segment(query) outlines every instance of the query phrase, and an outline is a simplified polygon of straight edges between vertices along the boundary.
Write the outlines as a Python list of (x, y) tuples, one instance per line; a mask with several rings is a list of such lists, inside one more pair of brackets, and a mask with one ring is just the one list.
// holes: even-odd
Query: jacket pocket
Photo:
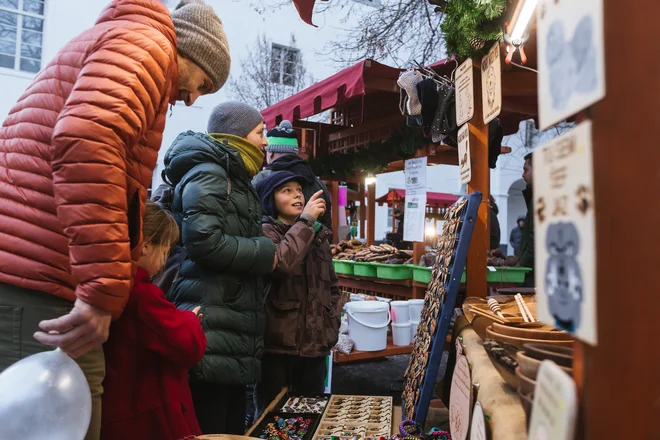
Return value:
[(340, 319), (338, 313), (331, 307), (323, 304), (323, 319), (325, 342), (326, 348), (331, 349), (335, 346), (338, 340), (340, 323)]
[(324, 250), (320, 248), (316, 248), (316, 255), (319, 260), (320, 271), (319, 269), (319, 277), (322, 281), (327, 282), (331, 282), (330, 272), (330, 268), (332, 264), (331, 254), (324, 252)]
[(131, 252), (139, 245), (141, 240), (142, 218), (140, 194), (139, 190), (134, 190), (134, 192), (128, 201), (128, 206), (127, 217)]
[(20, 359), (21, 350), (20, 349), (20, 336), (22, 307), (4, 306), (0, 306), (0, 353), (3, 353), (0, 357), (0, 372)]
[(301, 304), (299, 301), (285, 301), (274, 299), (268, 299), (266, 309), (267, 317), (267, 329), (265, 337), (265, 342), (267, 347), (278, 347), (295, 348), (298, 343), (298, 320)]

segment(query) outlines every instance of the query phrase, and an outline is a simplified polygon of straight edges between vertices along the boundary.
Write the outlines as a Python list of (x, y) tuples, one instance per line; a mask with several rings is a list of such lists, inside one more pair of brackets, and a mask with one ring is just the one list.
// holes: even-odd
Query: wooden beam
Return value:
[(368, 212), (367, 217), (367, 246), (373, 245), (375, 241), (375, 221), (376, 201), (375, 203), (376, 184), (374, 183), (367, 186), (367, 208)]
[(385, 118), (381, 118), (377, 120), (368, 122), (349, 128), (343, 127), (343, 129), (335, 132), (328, 135), (327, 140), (330, 142), (340, 140), (350, 136), (363, 133), (370, 130), (376, 129), (383, 126), (392, 125), (396, 125), (402, 121), (402, 114), (398, 113)]
[(365, 76), (364, 80), (365, 88), (369, 91), (382, 91), (395, 93), (399, 93), (399, 87), (396, 80), (379, 77), (371, 77)]
[(364, 183), (358, 184), (358, 199), (360, 203), (359, 214), (359, 234), (360, 238), (366, 238), (365, 232), (366, 216), (367, 216), (366, 212), (366, 208), (365, 191), (366, 191)]
[(489, 246), (489, 218), (490, 170), (488, 164), (488, 138), (489, 132), (488, 125), (483, 123), (481, 72), (479, 68), (474, 68), (474, 115), (469, 124), (470, 140), (470, 152), (472, 167), (472, 178), (468, 186), (468, 192), (479, 191), (483, 194), (472, 236), (468, 253), (467, 270), (467, 295), (477, 297), (487, 297), (486, 266), (486, 253)]
[(508, 113), (514, 113), (532, 116), (536, 116), (538, 113), (538, 106), (536, 103), (518, 102), (514, 100), (509, 100), (503, 99), (502, 108)]
[[(630, 2), (604, 1), (605, 71), (607, 97), (591, 109), (593, 145), (596, 249), (596, 265), (598, 346), (584, 345), (584, 398), (582, 402), (584, 436), (578, 438), (593, 440), (606, 438), (657, 439), (660, 435), (657, 418), (660, 405), (660, 352), (656, 345), (660, 337), (658, 318), (660, 299), (658, 284), (658, 244), (660, 240), (660, 205), (654, 199), (660, 184), (660, 154), (654, 134), (660, 125), (660, 82), (658, 76), (660, 61), (656, 54), (660, 30), (656, 20), (660, 13), (660, 3), (656, 0), (638, 0), (632, 7)], [(633, 62), (621, 64), (620, 53)], [(635, 148), (621, 148), (622, 144)], [(625, 239), (618, 238), (625, 231)]]
[(502, 75), (502, 93), (503, 97), (535, 96), (537, 96), (538, 91), (537, 88), (537, 80), (538, 76), (535, 72), (519, 71), (511, 71), (507, 72), (505, 71)]

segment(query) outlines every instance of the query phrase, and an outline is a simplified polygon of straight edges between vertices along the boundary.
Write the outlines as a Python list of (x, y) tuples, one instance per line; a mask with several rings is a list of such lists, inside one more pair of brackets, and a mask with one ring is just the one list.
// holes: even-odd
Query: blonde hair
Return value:
[(179, 239), (179, 229), (175, 220), (169, 212), (151, 201), (146, 201), (142, 230), (144, 243), (148, 243), (152, 245), (170, 247), (177, 243)]

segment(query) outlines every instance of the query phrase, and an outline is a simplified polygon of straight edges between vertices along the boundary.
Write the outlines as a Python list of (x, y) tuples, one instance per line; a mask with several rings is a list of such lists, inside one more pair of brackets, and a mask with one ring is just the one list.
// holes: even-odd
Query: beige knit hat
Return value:
[(213, 9), (202, 0), (182, 0), (171, 14), (176, 31), (177, 43), (177, 51), (191, 60), (208, 74), (214, 84), (214, 92), (218, 91), (225, 83), (228, 77), (231, 63), (230, 52), (226, 36), (223, 27), (222, 22)]

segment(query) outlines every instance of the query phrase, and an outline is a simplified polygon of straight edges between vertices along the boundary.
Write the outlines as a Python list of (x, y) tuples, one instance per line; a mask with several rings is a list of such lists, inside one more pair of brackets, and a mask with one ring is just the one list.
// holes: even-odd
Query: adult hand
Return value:
[(307, 203), (304, 209), (303, 213), (307, 213), (315, 218), (318, 218), (324, 214), (326, 207), (326, 203), (324, 199), (319, 197), (323, 194), (323, 190), (319, 190), (313, 195)]
[(86, 303), (78, 298), (74, 304), (73, 308), (68, 314), (56, 319), (41, 321), (38, 326), (44, 331), (34, 333), (34, 338), (44, 344), (58, 347), (71, 356), (75, 358), (82, 356), (94, 348), (102, 344), (107, 340), (112, 317), (110, 313)]

